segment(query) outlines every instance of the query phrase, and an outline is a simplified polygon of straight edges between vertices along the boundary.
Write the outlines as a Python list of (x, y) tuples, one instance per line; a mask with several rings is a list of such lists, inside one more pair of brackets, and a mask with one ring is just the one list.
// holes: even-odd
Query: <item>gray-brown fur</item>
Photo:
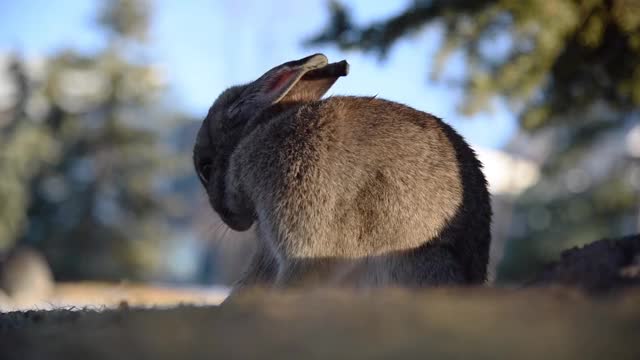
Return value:
[(376, 98), (336, 96), (320, 99), (337, 78), (347, 74), (347, 62), (328, 64), (323, 54), (312, 56), (274, 68), (253, 83), (229, 89), (216, 100), (200, 130), (194, 151), (194, 161), (213, 208), (230, 228), (247, 231), (253, 224), (259, 241), (258, 251), (238, 285), (276, 285), (414, 286), (477, 283), (485, 281), (490, 239), (490, 200), (480, 163), (471, 149), (455, 131), (436, 117), (400, 104)]

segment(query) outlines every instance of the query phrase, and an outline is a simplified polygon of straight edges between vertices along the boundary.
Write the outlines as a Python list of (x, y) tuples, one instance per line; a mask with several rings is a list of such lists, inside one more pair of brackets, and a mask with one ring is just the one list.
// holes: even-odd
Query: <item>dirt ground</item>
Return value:
[[(560, 260), (550, 265), (532, 281), (517, 288), (476, 287), (460, 288), (437, 288), (417, 290), (385, 289), (355, 291), (332, 289), (273, 291), (255, 289), (239, 294), (220, 306), (216, 306), (226, 295), (226, 291), (177, 288), (127, 284), (57, 284), (52, 295), (44, 300), (51, 310), (0, 312), (0, 359), (244, 359), (263, 358), (286, 359), (385, 359), (393, 358), (550, 359), (640, 359), (640, 235), (617, 239), (606, 239), (564, 252)], [(73, 310), (55, 309), (64, 304), (76, 306)], [(83, 304), (102, 304), (91, 309), (82, 309)]]
[(629, 289), (603, 295), (587, 295), (581, 291), (567, 288), (543, 288), (531, 289), (462, 288), (423, 290), (419, 292), (403, 290), (379, 290), (363, 294), (337, 290), (293, 291), (278, 293), (255, 290), (242, 294), (221, 306), (185, 306), (169, 309), (135, 309), (122, 304), (119, 309), (103, 311), (41, 311), (15, 312), (0, 315), (0, 358), (5, 359), (244, 359), (252, 358), (305, 359), (469, 358), (480, 359), (640, 359), (640, 289)]

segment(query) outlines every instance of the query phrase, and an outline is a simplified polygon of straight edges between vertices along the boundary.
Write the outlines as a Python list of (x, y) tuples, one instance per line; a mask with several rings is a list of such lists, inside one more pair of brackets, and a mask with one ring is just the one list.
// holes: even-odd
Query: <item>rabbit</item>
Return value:
[(237, 231), (255, 230), (258, 247), (245, 272), (235, 284), (232, 291), (249, 286), (283, 288), (303, 286), (408, 287), (478, 284), (486, 281), (490, 241), (491, 205), (482, 166), (474, 152), (461, 136), (437, 117), (398, 103), (372, 97), (336, 96), (321, 99), (338, 78), (349, 74), (346, 60), (332, 63), (321, 53), (273, 67), (253, 82), (227, 89), (213, 103), (197, 134), (193, 155), (195, 169), (213, 209), (230, 228)]

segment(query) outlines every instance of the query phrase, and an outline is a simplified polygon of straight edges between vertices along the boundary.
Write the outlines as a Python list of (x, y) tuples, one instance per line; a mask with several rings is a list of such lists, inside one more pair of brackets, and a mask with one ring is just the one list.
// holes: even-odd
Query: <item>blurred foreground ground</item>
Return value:
[(148, 285), (84, 283), (57, 284), (49, 297), (37, 305), (26, 307), (51, 310), (0, 312), (0, 359), (205, 359), (228, 358), (329, 359), (417, 358), (532, 359), (640, 359), (640, 257), (640, 234), (619, 239), (603, 239), (584, 247), (566, 250), (558, 262), (551, 264), (532, 282), (517, 288), (492, 287), (436, 288), (418, 290), (398, 289), (331, 289), (267, 291), (263, 289), (253, 289), (238, 293), (220, 306), (215, 306), (228, 295), (225, 288), (195, 289)]
[(163, 310), (122, 307), (105, 311), (41, 311), (17, 312), (0, 315), (0, 349), (3, 359), (209, 359), (225, 358), (332, 359), (420, 358), (527, 359), (640, 359), (640, 345), (637, 340), (640, 330), (640, 291), (636, 288), (596, 297), (568, 288), (523, 289), (468, 288), (464, 289), (435, 289), (416, 292), (397, 290), (373, 291), (367, 294), (333, 290), (273, 293), (256, 290), (243, 294), (220, 306), (186, 306)]

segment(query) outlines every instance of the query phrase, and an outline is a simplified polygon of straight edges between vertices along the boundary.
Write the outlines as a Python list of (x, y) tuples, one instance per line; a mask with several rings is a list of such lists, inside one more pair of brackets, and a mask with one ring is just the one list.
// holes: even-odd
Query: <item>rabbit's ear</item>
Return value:
[(228, 110), (228, 115), (233, 118), (241, 114), (240, 118), (247, 119), (244, 115), (255, 114), (280, 101), (307, 72), (327, 66), (328, 60), (324, 54), (315, 54), (299, 60), (287, 62), (272, 69), (267, 72), (251, 84), (247, 85), (237, 101), (230, 106)]
[(344, 59), (342, 61), (326, 65), (324, 67), (307, 72), (287, 93), (279, 102), (281, 103), (319, 100), (340, 77), (348, 75), (349, 65)]

